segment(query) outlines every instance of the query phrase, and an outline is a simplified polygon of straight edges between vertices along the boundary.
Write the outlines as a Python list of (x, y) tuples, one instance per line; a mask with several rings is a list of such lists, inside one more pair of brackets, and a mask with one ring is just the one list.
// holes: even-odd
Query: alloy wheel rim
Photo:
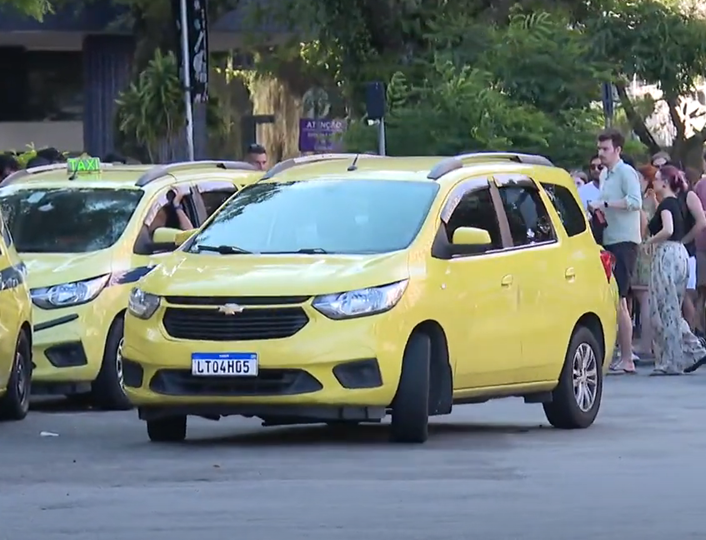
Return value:
[(575, 400), (580, 410), (585, 413), (589, 412), (596, 402), (598, 387), (598, 365), (595, 354), (592, 347), (587, 343), (581, 343), (575, 352), (572, 365), (573, 377), (573, 385)]
[(20, 403), (24, 405), (29, 396), (28, 388), (30, 379), (26, 368), (26, 364), (21, 353), (17, 352), (15, 357), (16, 367), (16, 390)]
[(123, 366), (122, 351), (124, 342), (124, 338), (121, 338), (120, 342), (119, 342), (116, 354), (116, 372), (119, 383), (121, 388), (125, 387), (124, 386), (124, 381)]

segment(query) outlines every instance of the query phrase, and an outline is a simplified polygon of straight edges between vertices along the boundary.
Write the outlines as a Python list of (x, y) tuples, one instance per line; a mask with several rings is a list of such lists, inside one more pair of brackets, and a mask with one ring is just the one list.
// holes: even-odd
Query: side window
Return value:
[(500, 194), (509, 223), (514, 246), (523, 246), (556, 240), (550, 217), (542, 201), (538, 191), (529, 187), (519, 186), (508, 186), (500, 188)]
[(204, 192), (201, 194), (206, 211), (206, 217), (210, 217), (221, 205), (235, 193), (235, 187), (231, 190), (217, 190)]
[(144, 219), (143, 224), (134, 248), (135, 254), (149, 254), (153, 253), (152, 244), (152, 235), (156, 229), (164, 227), (186, 230), (187, 227), (182, 226), (176, 211), (172, 207), (171, 201), (173, 196), (169, 193), (174, 193), (178, 192), (183, 194), (182, 198), (180, 202), (190, 222), (192, 227), (197, 223), (197, 216), (192, 194), (188, 185), (174, 186), (163, 192), (153, 201)]
[(472, 227), (484, 229), (488, 231), (490, 235), (492, 243), (492, 249), (503, 249), (501, 233), (496, 213), (488, 187), (466, 193), (461, 199), (451, 215), (446, 226), (446, 231), (449, 243), (451, 242), (455, 230), (461, 227)]
[(196, 187), (201, 196), (206, 213), (205, 219), (209, 218), (221, 205), (237, 191), (236, 186), (230, 181), (212, 178), (198, 181)]
[(192, 195), (187, 186), (181, 186), (178, 188), (173, 187), (161, 194), (155, 202), (153, 202), (144, 222), (144, 226), (149, 230), (150, 234), (156, 229), (162, 227), (166, 227), (178, 229), (183, 229), (176, 213), (172, 207), (171, 201), (173, 198), (171, 193), (179, 192), (183, 194), (180, 203), (183, 207), (186, 214), (192, 224), (197, 223), (195, 207)]
[(553, 204), (560, 218), (568, 236), (571, 237), (581, 234), (587, 230), (587, 226), (583, 211), (569, 189), (560, 185), (552, 184), (542, 184), (542, 185)]

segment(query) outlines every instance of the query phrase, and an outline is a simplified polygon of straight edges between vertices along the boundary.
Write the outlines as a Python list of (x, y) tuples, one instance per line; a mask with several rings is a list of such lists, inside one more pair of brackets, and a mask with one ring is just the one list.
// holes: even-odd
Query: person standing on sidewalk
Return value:
[(652, 236), (647, 240), (648, 244), (656, 246), (652, 261), (650, 276), (650, 317), (657, 348), (655, 368), (651, 375), (681, 375), (684, 371), (697, 369), (706, 358), (706, 349), (692, 332), (682, 314), (682, 304), (686, 294), (689, 275), (689, 254), (683, 240), (688, 230), (684, 205), (678, 194), (687, 190), (686, 181), (682, 172), (675, 167), (663, 166), (657, 174), (654, 184), (660, 203), (648, 226)]
[(686, 294), (682, 307), (682, 312), (692, 331), (697, 330), (697, 314), (695, 306), (697, 302), (697, 270), (695, 238), (706, 228), (706, 216), (701, 198), (693, 190), (694, 182), (689, 182), (689, 177), (675, 166), (667, 165), (659, 169), (669, 182), (672, 177), (678, 176), (681, 189), (676, 195), (682, 207), (686, 229), (682, 242), (685, 244), (689, 257), (688, 261), (689, 271)]
[(638, 249), (638, 254), (635, 272), (631, 279), (632, 293), (638, 308), (640, 335), (635, 351), (641, 357), (645, 356), (650, 357), (654, 355), (653, 344), (653, 336), (650, 323), (649, 287), (651, 266), (655, 245), (646, 243), (650, 236), (648, 225), (655, 213), (658, 205), (653, 183), (658, 170), (649, 164), (638, 167), (643, 197), (641, 216), (641, 222), (642, 242)]
[(636, 373), (632, 352), (633, 325), (627, 302), (631, 286), (631, 277), (635, 271), (638, 249), (641, 242), (641, 223), (642, 193), (638, 173), (621, 159), (621, 153), (625, 143), (623, 135), (617, 130), (607, 129), (598, 136), (598, 154), (604, 166), (601, 176), (601, 193), (599, 198), (589, 203), (589, 209), (593, 212), (600, 209), (605, 215), (606, 227), (603, 233), (603, 245), (606, 250), (612, 253), (615, 259), (614, 275), (618, 286), (620, 300), (618, 308), (618, 343), (620, 351), (620, 361), (611, 367), (613, 372)]
[(267, 169), (268, 156), (265, 147), (259, 144), (255, 143), (248, 146), (245, 160), (254, 166), (258, 169), (263, 171)]
[(588, 210), (588, 205), (600, 196), (601, 187), (600, 184), (600, 176), (604, 166), (599, 156), (595, 155), (590, 159), (589, 170), (589, 181), (584, 184), (579, 190), (579, 194), (585, 210)]
[[(695, 304), (696, 322), (696, 326), (702, 337), (706, 336), (706, 230), (703, 230), (696, 234), (695, 240), (696, 254), (696, 284), (697, 296)], [(704, 208), (706, 208), (706, 151), (703, 156), (703, 165), (704, 175), (694, 185), (693, 190), (700, 200)]]

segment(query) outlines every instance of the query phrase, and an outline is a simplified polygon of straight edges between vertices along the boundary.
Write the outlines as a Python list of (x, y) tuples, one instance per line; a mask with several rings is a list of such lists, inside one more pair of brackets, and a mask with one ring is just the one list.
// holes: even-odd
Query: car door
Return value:
[(20, 286), (24, 278), (20, 261), (16, 254), (11, 251), (12, 240), (1, 216), (0, 217), (0, 361), (0, 389), (6, 388), (14, 360), (15, 348), (21, 323), (22, 307), (23, 300), (20, 296)]
[(197, 195), (195, 199), (196, 204), (200, 207), (201, 220), (199, 226), (212, 215), (237, 191), (237, 187), (231, 182), (223, 180), (207, 180), (197, 181), (194, 190)]
[[(542, 182), (541, 186), (555, 213), (558, 222), (557, 229), (564, 256), (563, 263), (563, 279), (559, 280), (557, 293), (563, 298), (571, 298), (572, 302), (564, 302), (556, 306), (562, 312), (557, 327), (557, 332), (564, 336), (564, 347), (568, 349), (568, 344), (576, 322), (585, 313), (591, 310), (599, 297), (596, 293), (596, 271), (597, 247), (581, 206), (568, 187), (556, 183)], [(605, 279), (603, 275), (598, 274), (598, 279)]]
[(515, 269), (511, 254), (504, 249), (508, 241), (507, 234), (503, 235), (497, 213), (498, 201), (491, 191), (487, 178), (467, 180), (450, 193), (442, 214), (442, 222), (446, 241), (450, 242), (456, 229), (460, 227), (474, 227), (487, 230), (492, 238), (491, 250), (473, 255), (457, 255), (445, 261), (442, 271), (444, 278), (442, 287), (446, 289), (453, 303), (447, 308), (453, 312), (446, 330), (452, 364), (455, 368), (454, 379), (455, 391), (498, 385), (513, 380), (515, 369), (520, 365), (521, 343), (515, 333), (519, 294), (514, 274)]
[(557, 358), (563, 358), (565, 351), (564, 337), (558, 330), (562, 314), (561, 306), (571, 299), (564, 296), (563, 284), (565, 277), (564, 253), (548, 210), (547, 205), (537, 184), (527, 176), (509, 175), (495, 177), (504, 211), (509, 224), (513, 245), (512, 250), (520, 292), (517, 328), (522, 344), (522, 368), (518, 374), (519, 382), (534, 382), (551, 380), (556, 377)]

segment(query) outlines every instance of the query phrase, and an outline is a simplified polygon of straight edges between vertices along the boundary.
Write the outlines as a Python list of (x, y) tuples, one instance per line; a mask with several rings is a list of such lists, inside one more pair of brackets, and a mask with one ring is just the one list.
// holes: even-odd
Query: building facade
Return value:
[[(85, 151), (93, 155), (102, 156), (115, 150), (114, 131), (115, 100), (131, 79), (135, 40), (128, 30), (118, 25), (125, 8), (106, 0), (95, 0), (75, 6), (68, 5), (47, 16), (40, 22), (6, 10), (0, 10), (0, 152), (8, 150), (23, 151), (28, 144), (38, 147), (52, 146), (64, 151)], [(211, 25), (209, 40), (213, 52), (237, 49), (242, 45), (241, 18), (238, 13), (231, 13)], [(199, 144), (205, 137), (205, 117), (197, 114), (195, 125), (197, 154), (205, 153), (205, 143)]]

